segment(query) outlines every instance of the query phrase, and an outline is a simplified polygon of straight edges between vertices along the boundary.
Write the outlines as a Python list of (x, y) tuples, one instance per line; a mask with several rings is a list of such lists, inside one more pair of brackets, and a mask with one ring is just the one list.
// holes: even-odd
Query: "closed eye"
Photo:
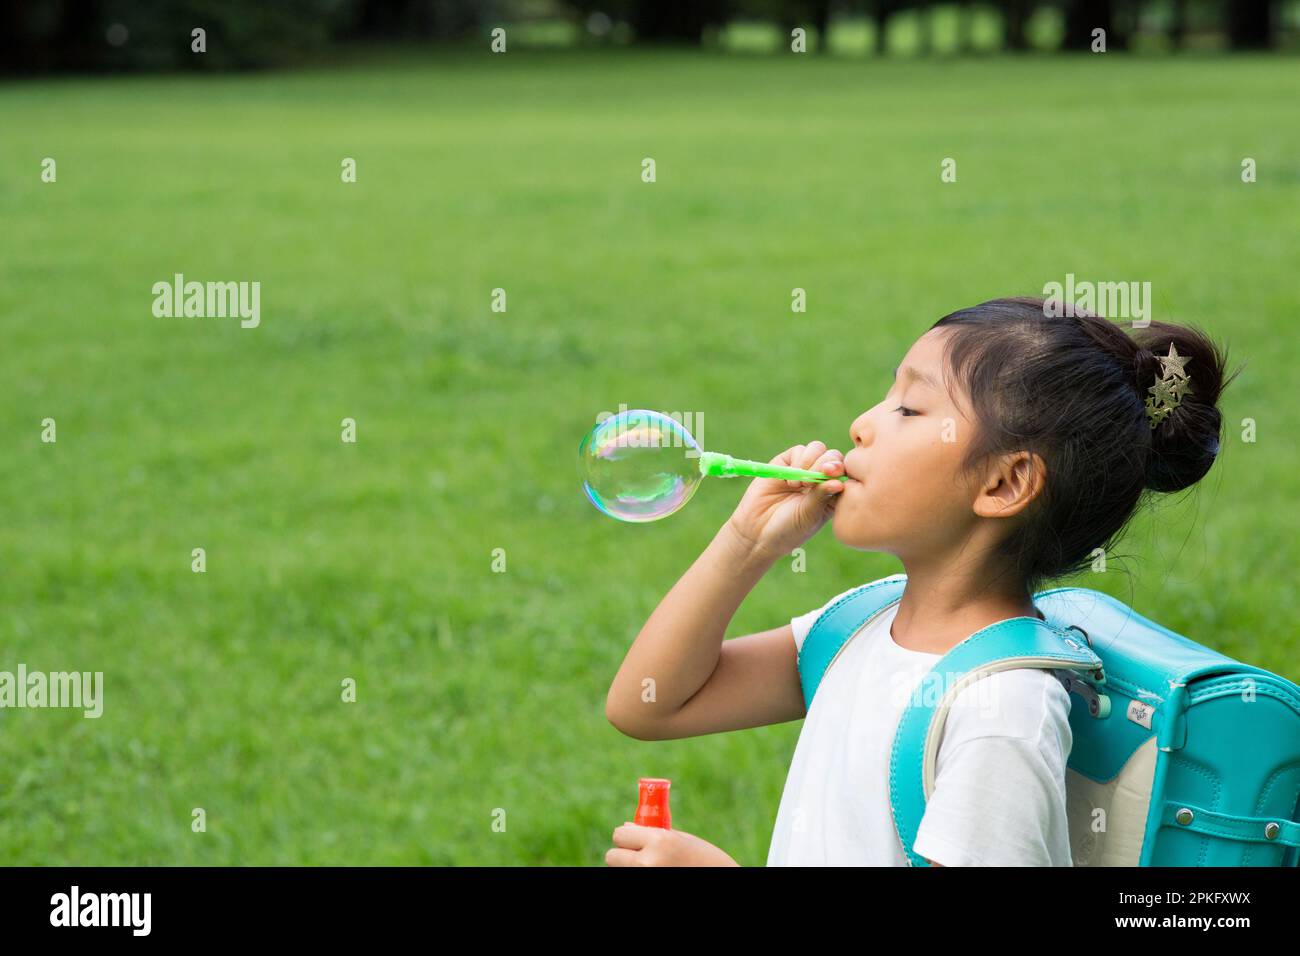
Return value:
[(901, 405), (893, 411), (902, 412), (904, 417), (910, 417), (919, 414), (917, 411)]

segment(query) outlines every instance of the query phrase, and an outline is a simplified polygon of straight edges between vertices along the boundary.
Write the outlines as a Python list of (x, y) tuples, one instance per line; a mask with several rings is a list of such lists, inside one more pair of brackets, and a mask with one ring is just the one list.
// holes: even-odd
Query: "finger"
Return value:
[(803, 455), (796, 466), (805, 469), (810, 469), (813, 465), (826, 450), (826, 445), (820, 441), (814, 441), (804, 446)]
[(843, 456), (839, 451), (834, 449), (824, 451), (811, 468), (829, 475), (843, 474)]
[(837, 478), (816, 483), (812, 487), (811, 495), (814, 501), (819, 501), (824, 504), (826, 499), (837, 495), (844, 490), (845, 484), (841, 479)]
[[(801, 460), (805, 450), (805, 445), (798, 445), (792, 447), (787, 453), (786, 457), (782, 464), (795, 467), (799, 467), (796, 463)], [(791, 480), (787, 479), (784, 483), (785, 487), (789, 489), (796, 489), (801, 487), (803, 483), (797, 480)]]
[[(794, 459), (794, 466), (806, 470), (810, 470), (817, 459), (826, 450), (824, 443), (816, 440), (804, 446), (801, 454)], [(804, 480), (791, 480), (788, 486), (792, 488), (805, 489), (817, 483)]]
[(818, 470), (829, 476), (827, 480), (820, 483), (817, 488), (827, 493), (834, 493), (842, 489), (844, 476), (842, 465), (834, 462), (830, 463), (823, 463)]
[(795, 454), (801, 450), (803, 446), (797, 445), (789, 448), (772, 459), (770, 464), (786, 465), (790, 465)]
[(823, 500), (842, 491), (844, 487), (841, 479), (844, 473), (843, 464), (843, 457), (838, 450), (828, 449), (823, 451), (816, 461), (811, 465), (810, 470), (816, 471), (835, 479), (818, 482), (811, 482), (812, 492), (815, 496)]
[(634, 850), (638, 850), (644, 847), (650, 834), (648, 832), (651, 828), (630, 823), (625, 823), (613, 830), (613, 842), (618, 847)]
[(605, 854), (605, 863), (609, 866), (622, 866), (626, 867), (638, 865), (637, 852), (629, 849), (612, 848)]

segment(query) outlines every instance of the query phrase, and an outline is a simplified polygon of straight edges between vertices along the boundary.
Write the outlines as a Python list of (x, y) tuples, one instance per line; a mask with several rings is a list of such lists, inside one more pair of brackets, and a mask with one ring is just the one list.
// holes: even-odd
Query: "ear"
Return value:
[(974, 512), (981, 517), (1007, 518), (1020, 513), (1040, 494), (1045, 483), (1046, 467), (1041, 456), (1027, 451), (1019, 451), (996, 456), (991, 462), (973, 505)]

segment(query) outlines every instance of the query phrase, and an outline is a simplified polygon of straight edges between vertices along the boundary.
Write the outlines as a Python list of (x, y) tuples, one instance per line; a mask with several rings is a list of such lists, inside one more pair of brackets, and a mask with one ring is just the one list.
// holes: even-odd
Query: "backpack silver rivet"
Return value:
[(1280, 827), (1278, 823), (1274, 822), (1270, 822), (1265, 825), (1264, 832), (1266, 838), (1271, 840), (1276, 839), (1280, 831)]
[(1193, 813), (1190, 809), (1183, 807), (1176, 812), (1175, 818), (1178, 823), (1182, 825), (1187, 825), (1191, 823), (1193, 819)]

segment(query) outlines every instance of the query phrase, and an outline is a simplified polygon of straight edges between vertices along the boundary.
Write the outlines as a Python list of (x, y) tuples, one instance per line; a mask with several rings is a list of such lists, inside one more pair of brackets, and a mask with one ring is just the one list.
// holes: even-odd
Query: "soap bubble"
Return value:
[(600, 511), (617, 519), (630, 522), (648, 522), (668, 516), (686, 504), (700, 481), (699, 460), (700, 446), (679, 421), (658, 412), (638, 408), (612, 415), (596, 426), (583, 440), (579, 449), (579, 468), (587, 496)]

